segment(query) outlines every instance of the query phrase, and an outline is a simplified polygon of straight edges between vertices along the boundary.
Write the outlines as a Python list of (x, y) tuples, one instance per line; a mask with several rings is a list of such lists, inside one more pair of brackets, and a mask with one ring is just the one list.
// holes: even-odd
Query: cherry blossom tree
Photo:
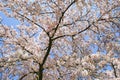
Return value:
[[(119, 80), (120, 78), (120, 0), (0, 0), (0, 9), (6, 16), (14, 18), (21, 22), (16, 26), (9, 26), (0, 22), (0, 66), (1, 80)], [(16, 78), (14, 77), (19, 76)]]

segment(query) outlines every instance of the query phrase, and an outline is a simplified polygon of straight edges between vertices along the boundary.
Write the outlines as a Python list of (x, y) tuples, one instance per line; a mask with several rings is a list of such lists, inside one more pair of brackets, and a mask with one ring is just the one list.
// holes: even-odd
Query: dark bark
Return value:
[(44, 70), (42, 65), (40, 63), (39, 65), (39, 69), (38, 76), (38, 80), (42, 80), (43, 78), (43, 70)]
[(42, 80), (43, 78), (43, 70), (44, 70), (43, 66), (45, 63), (49, 55), (52, 45), (52, 40), (53, 39), (49, 38), (49, 43), (47, 51), (45, 55), (41, 64), (39, 64), (39, 69), (38, 76), (38, 80)]
[(59, 23), (56, 25), (55, 30), (50, 38), (49, 32), (47, 33), (49, 37), (49, 42), (47, 51), (45, 55), (41, 64), (39, 64), (39, 70), (38, 77), (39, 75), (38, 80), (42, 80), (43, 76), (43, 69), (44, 71), (43, 66), (44, 65), (49, 55), (52, 45), (53, 39), (52, 39), (54, 36), (60, 24), (65, 13), (70, 7), (74, 2), (75, 4), (75, 1), (74, 1), (64, 10), (66, 11), (62, 12), (62, 15), (59, 20)]
[(112, 63), (111, 64), (114, 72), (114, 76), (117, 78), (118, 77), (116, 71), (115, 65)]

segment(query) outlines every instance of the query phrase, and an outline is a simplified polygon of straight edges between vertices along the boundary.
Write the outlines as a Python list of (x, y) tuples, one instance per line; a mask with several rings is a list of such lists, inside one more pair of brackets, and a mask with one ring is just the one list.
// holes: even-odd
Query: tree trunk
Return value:
[(42, 80), (43, 78), (43, 70), (44, 70), (42, 65), (40, 63), (39, 65), (39, 69), (38, 76), (38, 80)]

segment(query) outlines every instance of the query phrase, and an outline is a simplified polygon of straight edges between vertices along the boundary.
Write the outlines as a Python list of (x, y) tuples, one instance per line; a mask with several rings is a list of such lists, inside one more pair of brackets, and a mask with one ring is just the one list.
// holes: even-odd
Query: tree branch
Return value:
[(113, 67), (114, 75), (117, 79), (117, 75), (115, 67), (113, 63), (111, 63), (112, 69)]
[(18, 12), (16, 12), (16, 13), (26, 19), (39, 27), (49, 36), (49, 33), (40, 25), (36, 22), (35, 22), (27, 17), (23, 15)]
[(46, 61), (50, 51), (52, 46), (52, 40), (53, 39), (49, 38), (49, 42), (47, 51), (43, 59), (43, 61), (41, 65), (44, 65)]
[(19, 80), (23, 80), (23, 78), (24, 78), (30, 74), (33, 73), (37, 73), (35, 72), (29, 72), (28, 74), (24, 74), (23, 76), (19, 78)]
[(92, 24), (89, 25), (89, 26), (82, 30), (77, 33), (70, 35), (63, 35), (53, 38), (53, 40), (55, 40), (59, 38), (70, 36), (75, 36), (89, 29), (90, 28)]
[(64, 17), (64, 15), (69, 8), (75, 3), (75, 0), (73, 2), (72, 1), (70, 5), (68, 5), (68, 6), (62, 13), (61, 18), (60, 16), (59, 21), (55, 28), (53, 33), (52, 36), (53, 38), (61, 22), (63, 17)]

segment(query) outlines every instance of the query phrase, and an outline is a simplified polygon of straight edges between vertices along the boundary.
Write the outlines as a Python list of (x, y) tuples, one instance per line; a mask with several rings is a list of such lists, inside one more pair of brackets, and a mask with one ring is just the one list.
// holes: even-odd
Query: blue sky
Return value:
[(14, 18), (11, 18), (7, 17), (4, 13), (0, 11), (0, 17), (2, 20), (2, 24), (9, 26), (14, 26), (19, 25), (20, 22)]
[[(9, 26), (16, 26), (20, 24), (20, 22), (14, 18), (10, 18), (6, 16), (3, 12), (0, 11), (0, 17), (2, 20), (1, 24), (3, 24)], [(11, 80), (18, 80), (18, 76), (14, 76), (10, 75), (8, 76), (11, 77)], [(0, 78), (2, 78), (2, 73), (0, 71)], [(0, 52), (0, 59), (2, 55), (1, 54)], [(0, 43), (1, 46), (3, 44), (1, 43)]]

